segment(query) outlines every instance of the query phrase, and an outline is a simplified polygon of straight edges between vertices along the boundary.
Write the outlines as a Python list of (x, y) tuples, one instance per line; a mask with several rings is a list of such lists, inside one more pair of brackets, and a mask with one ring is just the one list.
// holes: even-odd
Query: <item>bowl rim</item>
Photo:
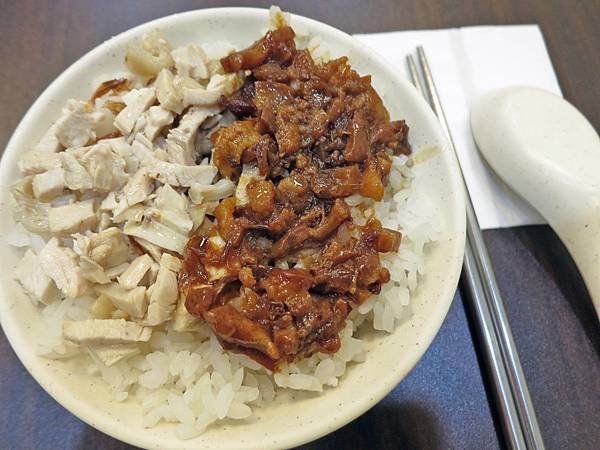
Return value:
[[(456, 215), (456, 228), (461, 231), (453, 241), (452, 249), (458, 258), (452, 268), (444, 289), (439, 296), (447, 300), (441, 304), (434, 317), (423, 324), (419, 349), (411, 351), (402, 369), (395, 370), (389, 384), (382, 383), (371, 395), (339, 415), (334, 416), (333, 422), (320, 421), (318, 425), (292, 434), (287, 438), (260, 448), (287, 448), (315, 440), (347, 424), (374, 406), (384, 397), (411, 371), (427, 350), (440, 329), (454, 297), (462, 264), (465, 236), (464, 188), (461, 182), (459, 166), (453, 153), (445, 152), (450, 176), (448, 180), (452, 187), (459, 210)], [(115, 40), (124, 41), (142, 30), (172, 25), (172, 21), (182, 18), (202, 20), (214, 15), (241, 14), (253, 18), (267, 14), (269, 9), (246, 7), (218, 7), (192, 10), (168, 15), (142, 23), (126, 30), (97, 45), (75, 61), (55, 78), (36, 99), (24, 115), (10, 137), (0, 160), (0, 178), (10, 169), (7, 164), (8, 156), (18, 150), (15, 143), (29, 126), (32, 116), (44, 108), (56, 87), (95, 57), (103, 52), (107, 43)], [(16, 341), (13, 325), (7, 318), (7, 310), (3, 300), (4, 294), (0, 291), (0, 320), (0, 324), (13, 350), (25, 368), (41, 387), (57, 402), (78, 418), (94, 428), (119, 440), (138, 446), (152, 446), (151, 442), (131, 433), (124, 433), (111, 425), (116, 419), (105, 417), (93, 417), (94, 411), (83, 401), (47, 381), (44, 371), (36, 371), (27, 362), (33, 357)], [(359, 40), (341, 30), (311, 18), (291, 13), (292, 20), (332, 33), (350, 46), (369, 53), (375, 64), (390, 64), (378, 53)], [(433, 112), (426, 102), (403, 76), (396, 74), (394, 81), (406, 88), (435, 132), (435, 139), (444, 145), (444, 151), (448, 148), (447, 140)]]

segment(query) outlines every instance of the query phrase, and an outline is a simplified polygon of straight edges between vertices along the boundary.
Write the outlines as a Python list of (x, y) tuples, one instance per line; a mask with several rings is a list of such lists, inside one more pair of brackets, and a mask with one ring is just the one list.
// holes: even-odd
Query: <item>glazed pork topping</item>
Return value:
[(405, 121), (391, 122), (381, 99), (372, 87), (370, 76), (360, 77), (349, 65), (345, 57), (322, 63), (315, 62), (308, 51), (295, 49), (293, 29), (285, 26), (272, 31), (248, 48), (220, 60), (226, 72), (250, 71), (242, 87), (222, 101), (238, 120), (212, 134), (213, 161), (222, 177), (238, 182), (235, 194), (222, 200), (214, 212), (214, 221), (207, 220), (187, 245), (182, 269), (179, 275), (179, 288), (186, 297), (185, 306), (191, 314), (206, 321), (227, 349), (245, 353), (275, 371), (280, 361), (290, 361), (317, 351), (331, 353), (340, 349), (339, 334), (351, 309), (378, 292), (391, 275), (380, 263), (379, 253), (398, 251), (401, 238), (399, 232), (386, 229), (373, 217), (362, 226), (354, 222), (345, 198), (356, 193), (379, 202), (383, 198), (385, 182), (391, 167), (391, 154), (409, 154)]

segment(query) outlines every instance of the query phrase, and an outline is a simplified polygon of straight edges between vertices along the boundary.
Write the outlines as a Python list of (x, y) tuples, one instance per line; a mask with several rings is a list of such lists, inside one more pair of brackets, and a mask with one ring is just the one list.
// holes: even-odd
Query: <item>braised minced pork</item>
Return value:
[(275, 371), (279, 362), (290, 361), (317, 351), (332, 353), (340, 348), (339, 334), (351, 309), (380, 291), (381, 285), (389, 281), (391, 275), (380, 263), (379, 252), (397, 252), (401, 238), (399, 232), (385, 229), (374, 217), (361, 226), (353, 222), (350, 209), (344, 198), (356, 193), (379, 202), (383, 196), (385, 183), (391, 167), (391, 154), (409, 154), (405, 121), (391, 122), (380, 98), (371, 85), (370, 76), (362, 77), (352, 70), (345, 57), (322, 64), (314, 61), (308, 51), (295, 49), (293, 29), (285, 26), (272, 31), (248, 48), (220, 60), (226, 72), (251, 71), (241, 89), (222, 101), (238, 120), (211, 135), (214, 146), (213, 161), (222, 176), (238, 182), (237, 194), (221, 201), (214, 214), (214, 224), (203, 226), (188, 243), (179, 282), (180, 289), (186, 296), (186, 306), (190, 314), (205, 319), (226, 349), (247, 354)]

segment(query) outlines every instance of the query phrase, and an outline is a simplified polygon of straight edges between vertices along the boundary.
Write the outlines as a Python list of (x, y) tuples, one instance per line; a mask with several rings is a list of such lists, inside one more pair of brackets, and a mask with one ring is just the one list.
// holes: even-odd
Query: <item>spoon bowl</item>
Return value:
[(480, 99), (471, 109), (471, 124), (476, 143), (486, 160), (501, 178), (543, 215), (570, 252), (585, 282), (597, 313), (600, 315), (600, 140), (594, 128), (575, 107), (560, 97), (540, 89), (527, 87), (511, 87), (491, 92)]

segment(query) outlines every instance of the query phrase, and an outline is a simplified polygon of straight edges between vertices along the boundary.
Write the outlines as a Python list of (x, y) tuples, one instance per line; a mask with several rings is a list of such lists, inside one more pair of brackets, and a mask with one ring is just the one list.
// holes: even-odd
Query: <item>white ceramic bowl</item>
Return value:
[[(333, 56), (348, 55), (353, 67), (363, 74), (372, 74), (374, 86), (382, 96), (393, 119), (405, 118), (410, 127), (410, 140), (415, 150), (438, 146), (441, 151), (417, 165), (414, 188), (422, 191), (431, 199), (442, 229), (441, 240), (427, 251), (427, 274), (421, 281), (417, 295), (412, 298), (412, 317), (397, 328), (393, 334), (374, 333), (367, 336), (368, 353), (364, 363), (350, 366), (338, 387), (327, 389), (319, 395), (295, 393), (283, 395), (274, 405), (256, 411), (254, 420), (215, 425), (198, 438), (188, 441), (176, 439), (173, 425), (163, 424), (151, 429), (142, 428), (140, 408), (131, 401), (124, 404), (112, 402), (103, 383), (94, 378), (78, 374), (69, 363), (46, 360), (35, 355), (35, 336), (41, 328), (40, 313), (24, 296), (11, 274), (17, 260), (16, 252), (1, 239), (0, 256), (3, 262), (0, 277), (0, 312), (2, 327), (12, 346), (25, 367), (46, 391), (71, 412), (92, 426), (123, 441), (146, 448), (264, 449), (295, 446), (322, 436), (344, 425), (369, 409), (398, 384), (425, 352), (441, 325), (455, 292), (463, 255), (465, 221), (462, 191), (456, 161), (448, 149), (435, 117), (426, 103), (394, 67), (358, 41), (338, 30), (313, 20), (292, 15), (292, 25), (296, 31), (320, 36)], [(18, 176), (17, 161), (39, 138), (57, 116), (61, 107), (68, 98), (88, 98), (93, 89), (92, 81), (100, 75), (123, 70), (124, 49), (129, 41), (155, 28), (163, 29), (172, 44), (178, 46), (192, 41), (205, 42), (225, 40), (244, 48), (262, 35), (268, 25), (269, 16), (266, 10), (244, 8), (221, 8), (195, 11), (170, 16), (144, 24), (125, 32), (98, 46), (62, 73), (35, 102), (16, 129), (3, 155), (0, 167), (0, 234), (5, 235), (12, 225), (8, 187)]]

